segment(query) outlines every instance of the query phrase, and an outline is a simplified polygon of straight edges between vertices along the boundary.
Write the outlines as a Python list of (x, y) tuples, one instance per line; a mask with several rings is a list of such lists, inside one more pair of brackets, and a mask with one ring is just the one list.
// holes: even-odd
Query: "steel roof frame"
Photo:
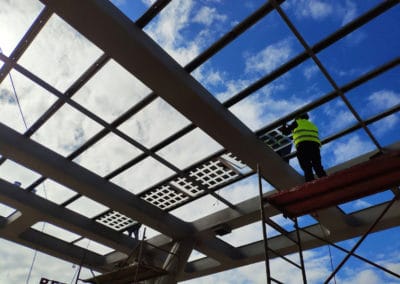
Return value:
[[(206, 258), (189, 263), (179, 280), (184, 280), (202, 276), (262, 260), (262, 248), (257, 252), (260, 242), (237, 248), (215, 238), (215, 227), (224, 223), (229, 224), (233, 229), (259, 220), (258, 208), (253, 207), (254, 198), (236, 205), (224, 200), (231, 207), (191, 223), (184, 222), (140, 199), (71, 162), (75, 158), (110, 132), (114, 132), (128, 142), (143, 150), (143, 154), (135, 158), (106, 176), (107, 181), (147, 157), (152, 156), (182, 176), (201, 161), (181, 172), (172, 164), (158, 156), (156, 152), (199, 126), (226, 148), (210, 157), (215, 157), (229, 150), (238, 155), (243, 161), (254, 169), (260, 163), (263, 176), (280, 190), (293, 186), (301, 182), (300, 177), (271, 150), (262, 145), (252, 132), (225, 109), (230, 107), (310, 58), (316, 59), (316, 54), (396, 5), (398, 1), (391, 0), (383, 2), (313, 46), (309, 47), (279, 6), (282, 2), (269, 1), (212, 45), (183, 68), (175, 62), (140, 30), (154, 18), (171, 0), (158, 0), (134, 25), (107, 1), (58, 1), (40, 0), (46, 5), (30, 29), (9, 57), (0, 53), (0, 59), (5, 62), (0, 72), (0, 83), (14, 68), (59, 98), (35, 124), (23, 136), (0, 124), (2, 154), (1, 163), (8, 157), (41, 173), (43, 176), (28, 187), (26, 192), (19, 190), (15, 193), (15, 186), (4, 181), (0, 182), (5, 191), (0, 193), (2, 199), (15, 206), (18, 211), (7, 218), (0, 218), (0, 235), (6, 238), (79, 264), (83, 254), (87, 266), (104, 271), (110, 270), (110, 264), (124, 256), (136, 241), (63, 207), (83, 194), (144, 223), (148, 224), (173, 239), (192, 238), (197, 240), (196, 249), (206, 254)], [(306, 50), (229, 99), (221, 105), (200, 85), (188, 75), (212, 56), (274, 9), (278, 11), (303, 45)], [(60, 92), (18, 64), (18, 60), (53, 13), (53, 11), (106, 52), (75, 81), (65, 93)], [(72, 100), (72, 96), (108, 62), (111, 57), (155, 91), (109, 124)], [(64, 103), (68, 103), (103, 126), (102, 130), (66, 158), (62, 157), (38, 144), (24, 138), (29, 137), (43, 125)], [(118, 126), (154, 100), (159, 96), (163, 98), (194, 122), (149, 149), (117, 130)], [(321, 215), (321, 222), (332, 231), (331, 240), (337, 241), (360, 235), (380, 205), (347, 215), (336, 208), (326, 209)], [(56, 224), (113, 247), (116, 251), (104, 257), (83, 249), (69, 245), (30, 228), (35, 222), (45, 220)], [(332, 79), (334, 91), (257, 131), (257, 135), (273, 129), (304, 111), (308, 111), (339, 96), (345, 99), (346, 92), (399, 65), (400, 57), (376, 68), (340, 88)], [(78, 191), (79, 195), (59, 207), (31, 193), (47, 176)], [(141, 57), (135, 63), (122, 52), (117, 51), (123, 37), (131, 48), (138, 51), (140, 55), (161, 68), (161, 72), (169, 79), (164, 81), (153, 78)], [(325, 144), (345, 135), (399, 111), (399, 104), (370, 118), (362, 119), (355, 113), (358, 123), (324, 139)], [(398, 217), (393, 209), (378, 226), (377, 231), (398, 225)], [(151, 239), (150, 244), (171, 249), (171, 240), (162, 235)], [(316, 238), (305, 242), (306, 249), (322, 245)], [(276, 250), (284, 254), (290, 253), (293, 248), (287, 243)], [(193, 101), (182, 101), (176, 95), (184, 91)], [(253, 145), (254, 149), (250, 154), (242, 150), (240, 145)], [(93, 23), (84, 20), (83, 15), (95, 15)], [(364, 225), (357, 229), (351, 225), (355, 220)], [(272, 208), (266, 208), (269, 215), (280, 213)], [(214, 193), (220, 186), (197, 197)], [(212, 119), (201, 117), (200, 112), (207, 113)], [(226, 133), (218, 133), (219, 128), (226, 128)], [(219, 121), (217, 126), (211, 124), (210, 120)], [(23, 145), (23, 149), (15, 149), (14, 145)], [(112, 190), (117, 196), (111, 196), (107, 190)], [(279, 237), (270, 241), (281, 243)], [(101, 35), (98, 31), (98, 26), (103, 26)], [(201, 111), (194, 109), (193, 105), (200, 106)], [(99, 192), (96, 187), (103, 188), (106, 192)], [(334, 210), (336, 218), (328, 215)], [(40, 210), (40, 205), (51, 210)], [(71, 171), (63, 173), (64, 166)], [(23, 212), (32, 212), (30, 218)], [(174, 86), (174, 82), (178, 82), (183, 86)], [(178, 205), (183, 206), (195, 198)], [(83, 174), (83, 181), (76, 179)], [(232, 143), (232, 137), (240, 141)], [(177, 92), (166, 91), (167, 87)], [(370, 139), (376, 140), (371, 132)], [(64, 221), (60, 220), (60, 216), (66, 217)], [(329, 73), (323, 72), (330, 79)], [(166, 221), (162, 225), (159, 220)]]

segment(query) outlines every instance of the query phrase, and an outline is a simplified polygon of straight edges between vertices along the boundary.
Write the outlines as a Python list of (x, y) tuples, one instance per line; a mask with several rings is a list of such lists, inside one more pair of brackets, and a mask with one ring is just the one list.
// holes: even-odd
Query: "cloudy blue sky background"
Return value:
[[(304, 50), (276, 12), (272, 12), (197, 69), (191, 73), (222, 103)], [(265, 1), (189, 0), (173, 0), (144, 30), (183, 67), (209, 46), (262, 5)], [(378, 66), (399, 56), (400, 50), (400, 24), (400, 7), (398, 6), (319, 53), (318, 57), (340, 87)], [(18, 63), (63, 93), (103, 52), (79, 34), (54, 14)], [(229, 109), (252, 130), (256, 130), (332, 91), (332, 87), (310, 58)], [(106, 121), (111, 122), (150, 93), (150, 89), (112, 60), (73, 96), (74, 100)], [(291, 0), (281, 6), (294, 23), (309, 45), (313, 45), (349, 22), (380, 3), (381, 1), (351, 1)], [(66, 157), (103, 128), (100, 125), (68, 105), (64, 105), (51, 119), (30, 138)], [(159, 98), (118, 128), (148, 148), (191, 123), (160, 97)], [(367, 118), (400, 103), (400, 68), (398, 67), (345, 94), (362, 118)], [(114, 134), (110, 134), (73, 160), (103, 177), (142, 152)], [(10, 54), (43, 7), (40, 2), (19, 0), (12, 1), (0, 0), (0, 46), (5, 55)], [(201, 130), (196, 129), (157, 153), (180, 168), (184, 168), (223, 147)], [(57, 98), (15, 71), (11, 72), (26, 121), (29, 128)], [(396, 243), (399, 229), (395, 228), (370, 236), (357, 252), (363, 255), (400, 273), (400, 242)], [(25, 283), (34, 251), (1, 239), (0, 283)], [(324, 165), (329, 168), (376, 148), (362, 129), (325, 145), (322, 150)], [(136, 194), (170, 175), (172, 171), (149, 157), (139, 164), (110, 180)], [(342, 100), (337, 98), (310, 112), (311, 117), (319, 126), (322, 139), (354, 124), (356, 120)], [(185, 282), (190, 283), (265, 283), (264, 262)], [(29, 283), (36, 283), (43, 276), (70, 283), (77, 268), (66, 262), (38, 253)], [(338, 283), (397, 283), (395, 279), (363, 263), (351, 260), (337, 276)], [(14, 97), (10, 79), (6, 78), (0, 86), (0, 121), (23, 134), (25, 129)], [(171, 212), (186, 221), (193, 221), (226, 207), (213, 197), (206, 196)], [(321, 283), (331, 270), (327, 247), (305, 252), (307, 271), (310, 283)], [(396, 113), (369, 127), (383, 147), (399, 140), (399, 114)], [(232, 202), (237, 203), (257, 195), (257, 184), (254, 176), (219, 191), (221, 195)], [(40, 175), (8, 160), (0, 166), (0, 176), (11, 182), (20, 181), (23, 188), (35, 181)], [(260, 224), (256, 223), (234, 231), (223, 240), (235, 245), (241, 245), (262, 239)], [(45, 184), (37, 189), (37, 194), (59, 204), (76, 193), (48, 179)], [(144, 0), (115, 0), (111, 1), (135, 22), (154, 1)], [(89, 217), (104, 211), (104, 206), (84, 197), (71, 204), (68, 208)], [(295, 283), (299, 272), (285, 263), (273, 261), (273, 271), (284, 283)], [(391, 198), (392, 194), (387, 192), (341, 206), (348, 213)], [(344, 254), (332, 249), (334, 265), (339, 263)], [(1, 216), (8, 216), (13, 210), (1, 204)], [(61, 234), (58, 230), (46, 224), (45, 229), (50, 234)], [(349, 240), (340, 244), (350, 249), (355, 240)], [(287, 220), (278, 217), (280, 224), (290, 226)], [(158, 233), (148, 227), (148, 237)], [(306, 217), (301, 220), (303, 226), (311, 221)], [(83, 242), (81, 246), (96, 246), (91, 242)], [(299, 170), (296, 160), (291, 160), (293, 167)], [(391, 246), (381, 244), (383, 239)], [(34, 227), (43, 228), (41, 222)], [(107, 247), (94, 249), (107, 251)], [(194, 252), (192, 258), (200, 256)]]

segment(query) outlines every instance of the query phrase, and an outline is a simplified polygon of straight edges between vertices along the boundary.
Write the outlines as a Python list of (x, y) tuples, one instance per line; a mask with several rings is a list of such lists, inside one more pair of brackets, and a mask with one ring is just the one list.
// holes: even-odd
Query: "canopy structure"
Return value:
[[(318, 218), (304, 216), (310, 222), (298, 243), (304, 251), (325, 245), (326, 236), (334, 243), (362, 236), (393, 197), (398, 195), (400, 135), (396, 124), (399, 118), (399, 36), (400, 6), (398, 0), (359, 2), (356, 10), (335, 3), (323, 14), (315, 15), (305, 1), (206, 1), (166, 0), (144, 1), (72, 0), (3, 1), (0, 10), (0, 35), (0, 238), (9, 244), (32, 249), (79, 266), (86, 275), (76, 277), (106, 282), (116, 277), (123, 283), (140, 279), (149, 283), (176, 283), (238, 268), (265, 260), (264, 245), (260, 228), (260, 199), (268, 225), (276, 228), (278, 234), (268, 238), (270, 248), (276, 253), (269, 257), (284, 256), (297, 252), (295, 231), (280, 220), (279, 215), (298, 216), (318, 211)], [(306, 111), (320, 127), (323, 160), (329, 176), (325, 179), (303, 185), (303, 176), (295, 160), (296, 153), (290, 138), (280, 132), (280, 127)], [(396, 200), (372, 231), (377, 232), (400, 228), (400, 205)], [(373, 193), (379, 193), (361, 207), (342, 203)], [(259, 198), (256, 170), (265, 189)], [(259, 237), (251, 240), (241, 237), (260, 233)], [(330, 19), (321, 24), (321, 16), (331, 15)], [(367, 39), (373, 48), (367, 48), (363, 41)], [(394, 151), (372, 159), (375, 154)], [(42, 275), (43, 279), (55, 279), (50, 275)], [(3, 245), (1, 253), (12, 246)], [(344, 13), (339, 21), (336, 13)]]

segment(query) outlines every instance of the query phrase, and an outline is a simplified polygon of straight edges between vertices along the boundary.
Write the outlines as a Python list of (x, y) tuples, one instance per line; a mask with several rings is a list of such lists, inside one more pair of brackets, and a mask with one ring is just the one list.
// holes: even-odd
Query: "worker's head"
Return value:
[(302, 113), (297, 116), (296, 119), (309, 119), (309, 116), (307, 112), (303, 113)]

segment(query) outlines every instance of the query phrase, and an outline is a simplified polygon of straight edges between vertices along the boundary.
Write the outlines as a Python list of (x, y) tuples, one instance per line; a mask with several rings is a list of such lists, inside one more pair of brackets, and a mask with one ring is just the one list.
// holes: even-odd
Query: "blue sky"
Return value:
[[(224, 102), (305, 50), (277, 13), (273, 11), (191, 73), (219, 102)], [(266, 1), (206, 0), (174, 0), (143, 30), (171, 55), (178, 63), (184, 66), (262, 5)], [(400, 4), (317, 54), (319, 59), (338, 86), (342, 87), (370, 71), (400, 55)], [(229, 108), (246, 126), (255, 131), (309, 103), (332, 92), (334, 88), (310, 58)], [(53, 16), (21, 58), (18, 63), (61, 91), (65, 91), (75, 79), (101, 55), (102, 51), (57, 17)], [(106, 121), (111, 122), (152, 91), (112, 60), (73, 96), (74, 100)], [(356, 1), (290, 0), (282, 4), (282, 9), (291, 19), (310, 47), (358, 17), (382, 2), (377, 0)], [(67, 157), (99, 131), (101, 126), (66, 104), (30, 138)], [(163, 99), (159, 98), (120, 126), (120, 130), (147, 147), (151, 147), (190, 123)], [(400, 67), (397, 66), (366, 83), (345, 93), (346, 97), (364, 120), (400, 104)], [(116, 135), (110, 134), (73, 160), (103, 177), (142, 152)], [(37, 0), (28, 5), (22, 0), (0, 6), (0, 46), (6, 56), (10, 54), (43, 7)], [(182, 169), (220, 149), (220, 145), (198, 128), (157, 153)], [(323, 161), (326, 169), (377, 148), (362, 128), (327, 144), (322, 147)], [(318, 125), (322, 139), (354, 125), (357, 121), (343, 101), (338, 97), (310, 111), (311, 118)], [(56, 98), (13, 69), (12, 74), (29, 127), (55, 102)], [(170, 175), (171, 171), (150, 158), (110, 180), (134, 193), (138, 193)], [(395, 244), (400, 228), (394, 228), (370, 236), (357, 252), (400, 272), (399, 245), (383, 246), (381, 240)], [(24, 281), (33, 254), (31, 250), (3, 241), (2, 247), (12, 247), (12, 251), (3, 249), (4, 261), (0, 262), (0, 281)], [(191, 283), (265, 283), (263, 262), (186, 282)], [(396, 283), (393, 279), (366, 264), (351, 260), (337, 276), (338, 283)], [(7, 78), (0, 86), (0, 121), (21, 133), (25, 131), (16, 103), (12, 98), (11, 84)], [(42, 274), (67, 282), (76, 270), (71, 264), (40, 254), (30, 284)], [(192, 221), (224, 208), (215, 198), (207, 196), (171, 212), (186, 221)], [(383, 120), (370, 125), (370, 129), (383, 147), (400, 140), (400, 114), (396, 112)], [(330, 269), (326, 246), (305, 253), (311, 283), (320, 283), (329, 273)], [(237, 203), (257, 195), (256, 180), (251, 177), (221, 190), (220, 194), (232, 202)], [(7, 160), (0, 168), (1, 177), (10, 181), (20, 180), (26, 187), (40, 175)], [(151, 0), (111, 0), (114, 4), (134, 22), (155, 2)], [(225, 241), (240, 245), (261, 239), (260, 224), (256, 223), (235, 231)], [(49, 180), (45, 186), (50, 189), (38, 188), (37, 194), (60, 204), (75, 192)], [(351, 212), (391, 199), (392, 193), (385, 192), (341, 206), (346, 212)], [(105, 208), (88, 199), (81, 199), (67, 208), (88, 216), (94, 216)], [(292, 276), (293, 270), (275, 261), (273, 267), (286, 283), (296, 283)], [(343, 254), (332, 248), (333, 263), (339, 263)], [(19, 258), (25, 258), (19, 269), (7, 269), (15, 266)], [(301, 225), (305, 226), (312, 222), (308, 216), (301, 219)], [(342, 244), (350, 249), (356, 240), (347, 240)], [(46, 271), (40, 268), (51, 260), (51, 268)], [(280, 217), (280, 224), (290, 227), (290, 223)], [(297, 162), (293, 159), (290, 164), (300, 172)], [(118, 94), (118, 101), (108, 94)], [(188, 207), (197, 208), (195, 214)], [(265, 183), (268, 190), (272, 187)]]

